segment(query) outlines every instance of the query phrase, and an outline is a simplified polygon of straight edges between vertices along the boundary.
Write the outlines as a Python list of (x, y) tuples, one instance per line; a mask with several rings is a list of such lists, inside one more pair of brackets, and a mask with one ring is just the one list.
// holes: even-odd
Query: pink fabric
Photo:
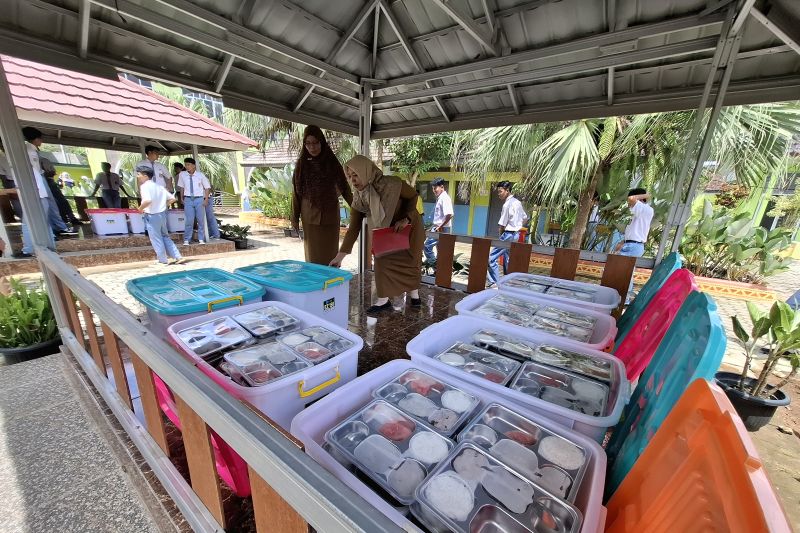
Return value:
[(690, 293), (698, 290), (693, 274), (685, 269), (679, 269), (673, 273), (655, 295), (619, 346), (612, 353), (625, 364), (628, 378), (631, 382), (635, 381), (644, 371), (650, 362), (681, 306)]
[[(247, 463), (209, 427), (211, 442), (214, 454), (217, 471), (220, 477), (238, 497), (248, 497), (251, 493)], [(152, 373), (158, 402), (161, 409), (172, 423), (181, 431), (182, 427), (172, 392), (164, 382), (156, 374)]]

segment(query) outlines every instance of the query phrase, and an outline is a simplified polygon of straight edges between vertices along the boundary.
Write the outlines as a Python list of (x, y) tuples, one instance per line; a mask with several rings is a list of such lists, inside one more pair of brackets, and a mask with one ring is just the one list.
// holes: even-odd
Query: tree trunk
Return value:
[(606, 162), (600, 162), (587, 187), (580, 196), (578, 210), (576, 217), (574, 226), (571, 233), (569, 243), (570, 248), (580, 249), (588, 223), (588, 219), (591, 213), (594, 195), (601, 177), (607, 167)]

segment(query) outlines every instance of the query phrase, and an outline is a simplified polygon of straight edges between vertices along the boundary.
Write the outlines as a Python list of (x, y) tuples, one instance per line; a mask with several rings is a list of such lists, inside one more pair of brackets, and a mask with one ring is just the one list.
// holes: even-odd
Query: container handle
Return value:
[(298, 381), (298, 391), (301, 398), (305, 398), (313, 395), (322, 390), (335, 384), (340, 381), (341, 377), (340, 371), (338, 365), (335, 370), (335, 376), (329, 380), (313, 388), (308, 390), (304, 390), (305, 380)]
[(234, 296), (212, 301), (207, 304), (208, 313), (212, 313), (214, 306), (229, 302), (234, 301), (238, 302), (237, 306), (241, 306), (243, 303), (243, 297), (239, 295), (240, 296)]
[(344, 277), (339, 276), (341, 277), (336, 277), (325, 281), (324, 285), (323, 290), (327, 290), (327, 288), (331, 285), (337, 284), (340, 283), (344, 283)]

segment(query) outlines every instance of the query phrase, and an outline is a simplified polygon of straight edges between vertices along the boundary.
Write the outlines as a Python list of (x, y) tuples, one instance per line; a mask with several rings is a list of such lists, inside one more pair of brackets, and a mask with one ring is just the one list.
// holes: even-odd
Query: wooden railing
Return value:
[[(436, 268), (435, 276), (424, 276), (422, 281), (441, 287), (459, 289), (470, 293), (484, 290), (487, 280), (490, 252), (493, 247), (509, 249), (508, 272), (529, 272), (532, 253), (553, 256), (550, 276), (570, 280), (575, 278), (579, 261), (589, 261), (603, 265), (600, 284), (618, 290), (624, 303), (635, 266), (651, 269), (654, 265), (652, 258), (639, 258), (566, 248), (560, 248), (445, 233), (427, 232), (427, 237), (438, 239), (437, 250), (437, 265), (447, 265), (447, 268)], [(456, 243), (470, 244), (469, 272), (466, 284), (454, 282), (452, 264), (455, 255)], [(621, 305), (615, 314), (619, 315), (622, 309)]]
[[(218, 531), (226, 526), (226, 516), (209, 433), (211, 428), (247, 462), (249, 471), (256, 527), (259, 532), (307, 532), (310, 526), (319, 531), (401, 531), (398, 527), (303, 452), (301, 445), (253, 408), (231, 396), (161, 338), (147, 330), (127, 311), (107, 297), (97, 286), (83, 277), (55, 253), (38, 246), (36, 251), (55, 311), (66, 352), (76, 359), (195, 531)], [(169, 460), (170, 448), (165, 419), (157, 400), (153, 374), (157, 374), (173, 391), (183, 427), (181, 431), (191, 483), (184, 479)], [(122, 345), (130, 355), (136, 383), (129, 383), (125, 372)], [(144, 427), (133, 411), (136, 402), (131, 390), (138, 390), (145, 422)], [(107, 366), (111, 368), (112, 379), (108, 379)]]

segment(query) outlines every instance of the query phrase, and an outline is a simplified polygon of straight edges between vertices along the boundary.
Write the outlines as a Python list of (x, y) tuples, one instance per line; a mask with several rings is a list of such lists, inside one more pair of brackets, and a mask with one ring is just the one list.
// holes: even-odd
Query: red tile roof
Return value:
[(3, 64), (14, 101), (21, 119), (39, 123), (135, 136), (150, 139), (168, 140), (229, 149), (243, 149), (258, 143), (149, 90), (126, 80), (109, 80), (2, 55)]

